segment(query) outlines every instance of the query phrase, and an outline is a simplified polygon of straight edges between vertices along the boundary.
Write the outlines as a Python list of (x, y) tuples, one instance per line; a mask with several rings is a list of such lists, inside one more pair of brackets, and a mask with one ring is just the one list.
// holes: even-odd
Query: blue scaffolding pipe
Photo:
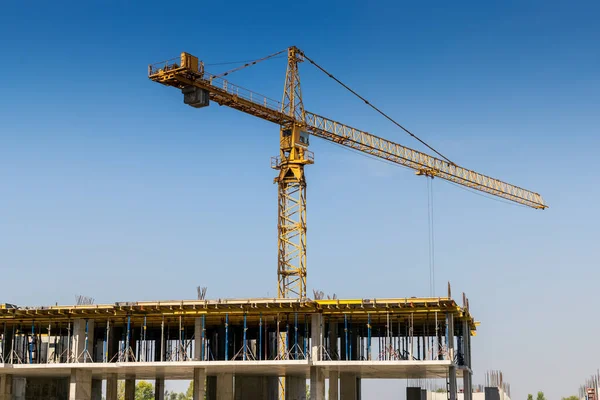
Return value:
[[(449, 350), (449, 314), (446, 314), (446, 318), (445, 337), (447, 350)], [(448, 359), (450, 355), (451, 354), (448, 354)]]
[(246, 361), (247, 355), (246, 339), (247, 321), (247, 317), (246, 313), (244, 313), (244, 317), (243, 336), (243, 360)]
[[(144, 352), (144, 361), (148, 361), (146, 360), (147, 352), (147, 344), (146, 340), (147, 336), (147, 319), (146, 315), (144, 315), (143, 334), (143, 343), (140, 344), (140, 354), (142, 351), (142, 346), (143, 344)], [(141, 359), (141, 354), (140, 357)]]
[(204, 358), (205, 339), (205, 315), (202, 315), (202, 322), (201, 341), (201, 360), (204, 361), (205, 357)]
[(85, 335), (84, 354), (84, 363), (87, 362), (88, 346), (88, 321), (86, 318), (85, 323)]
[(34, 322), (32, 322), (32, 328), (31, 341), (29, 345), (29, 363), (32, 364), (33, 362), (34, 343), (35, 337), (35, 329)]
[(125, 347), (125, 361), (128, 361), (129, 359), (129, 347), (130, 341), (130, 315), (128, 315), (127, 324), (126, 336)]
[(368, 315), (368, 319), (367, 326), (368, 330), (367, 343), (367, 360), (371, 360), (371, 318), (369, 313)]
[(295, 313), (295, 325), (294, 330), (295, 328), (294, 345), (294, 359), (298, 359), (297, 348), (298, 350), (298, 315), (299, 314)]
[(228, 313), (226, 313), (225, 318), (225, 360), (228, 361), (228, 326), (229, 320)]
[(349, 340), (348, 342), (348, 325), (347, 314), (344, 314), (344, 321), (345, 343), (345, 360), (348, 360)]
[(286, 326), (286, 337), (285, 350), (284, 359), (287, 359), (287, 355), (289, 348), (289, 316), (287, 317)]
[(308, 325), (307, 316), (308, 315), (304, 314), (305, 325), (303, 343), (303, 352), (306, 358), (307, 354), (307, 344), (308, 338), (307, 340), (308, 334)]
[(352, 343), (354, 336), (353, 337), (352, 324), (352, 315), (350, 315), (349, 324), (350, 335), (349, 346), (349, 353), (351, 359), (352, 357)]
[(259, 320), (259, 341), (258, 352), (259, 360), (262, 360), (262, 325), (263, 327), (262, 320), (262, 313), (260, 313)]

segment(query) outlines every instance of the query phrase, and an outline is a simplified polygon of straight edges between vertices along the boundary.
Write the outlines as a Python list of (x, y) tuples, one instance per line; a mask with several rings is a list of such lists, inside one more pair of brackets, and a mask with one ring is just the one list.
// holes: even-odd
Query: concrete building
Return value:
[[(464, 388), (471, 388), (471, 338), (477, 326), (466, 305), (460, 306), (449, 297), (443, 298), (420, 298), (333, 300), (249, 299), (117, 303), (109, 305), (61, 306), (27, 308), (0, 305), (0, 399), (101, 399), (102, 381), (106, 381), (106, 400), (116, 399), (117, 380), (125, 380), (125, 400), (133, 400), (136, 379), (153, 380), (157, 389), (156, 399), (163, 399), (164, 380), (189, 379), (194, 380), (194, 398), (230, 400), (277, 399), (284, 391), (286, 399), (306, 399), (307, 382), (310, 382), (310, 399), (324, 400), (326, 388), (329, 400), (360, 400), (361, 380), (366, 378), (397, 379), (444, 379), (448, 384), (450, 400), (458, 399), (457, 380), (461, 378)], [(472, 400), (471, 390), (464, 392), (462, 399)]]

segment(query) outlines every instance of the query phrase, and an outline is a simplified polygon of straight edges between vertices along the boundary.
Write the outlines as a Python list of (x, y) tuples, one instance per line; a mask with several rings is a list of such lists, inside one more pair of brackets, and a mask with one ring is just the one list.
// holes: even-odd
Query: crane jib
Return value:
[(282, 112), (282, 106), (280, 102), (236, 85), (220, 77), (190, 70), (175, 64), (159, 69), (149, 68), (149, 79), (165, 85), (181, 88), (187, 103), (194, 107), (206, 107), (210, 100), (280, 125), (292, 123), (306, 126), (306, 131), (312, 135), (415, 170), (417, 174), (432, 177), (436, 177), (479, 191), (536, 209), (544, 209), (548, 207), (539, 194), (459, 166), (424, 153), (321, 116), (305, 111), (304, 121), (297, 120)]

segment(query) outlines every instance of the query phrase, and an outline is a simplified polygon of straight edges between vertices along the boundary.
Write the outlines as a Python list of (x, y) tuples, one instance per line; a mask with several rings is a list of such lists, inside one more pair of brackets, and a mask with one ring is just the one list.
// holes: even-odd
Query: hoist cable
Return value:
[(369, 106), (400, 128), (412, 137), (414, 138), (441, 157), (451, 164), (455, 166), (457, 165), (449, 159), (410, 131), (392, 118), (378, 108), (372, 104), (365, 98), (352, 89), (315, 62), (304, 54), (303, 53), (304, 58), (332, 79), (363, 101)]

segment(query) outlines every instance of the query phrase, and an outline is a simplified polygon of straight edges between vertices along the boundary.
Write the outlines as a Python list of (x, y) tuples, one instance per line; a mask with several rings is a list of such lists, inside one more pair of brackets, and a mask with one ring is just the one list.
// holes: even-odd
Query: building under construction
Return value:
[[(451, 398), (456, 399), (457, 380), (462, 379), (465, 400), (471, 399), (470, 339), (477, 326), (466, 304), (459, 305), (449, 297), (392, 299), (330, 300), (256, 299), (117, 303), (110, 305), (89, 305), (22, 308), (6, 304), (0, 310), (1, 341), (0, 346), (0, 399), (36, 399), (65, 398), (69, 388), (71, 399), (102, 399), (102, 380), (106, 380), (106, 400), (116, 400), (118, 379), (125, 380), (126, 400), (134, 400), (135, 379), (155, 380), (157, 399), (164, 395), (164, 380), (193, 379), (195, 398), (220, 399), (277, 399), (282, 391), (287, 399), (305, 399), (309, 379), (311, 398), (325, 399), (326, 385), (329, 399), (359, 399), (361, 378), (443, 379), (448, 385)], [(23, 377), (27, 383), (16, 392), (16, 383)]]
[[(361, 380), (370, 378), (443, 379), (449, 400), (457, 400), (458, 380), (462, 380), (464, 400), (472, 400), (471, 339), (477, 327), (464, 296), (460, 306), (453, 300), (449, 290), (447, 297), (343, 300), (309, 300), (306, 288), (306, 181), (304, 167), (314, 163), (314, 154), (308, 149), (312, 136), (391, 163), (408, 168), (427, 179), (439, 178), (464, 187), (536, 209), (547, 207), (539, 194), (459, 166), (409, 131), (334, 76), (295, 46), (220, 74), (209, 74), (197, 57), (185, 52), (178, 58), (148, 66), (148, 76), (151, 81), (181, 90), (185, 104), (199, 109), (216, 103), (279, 125), (280, 152), (272, 160), (278, 192), (278, 296), (273, 299), (211, 300), (117, 303), (109, 305), (56, 306), (29, 308), (5, 304), (0, 310), (0, 399), (56, 399), (67, 398), (81, 400), (100, 399), (104, 379), (107, 400), (117, 399), (117, 380), (125, 380), (125, 400), (134, 400), (135, 379), (155, 380), (156, 398), (163, 399), (165, 379), (193, 379), (195, 399), (304, 399), (310, 382), (310, 398), (316, 400), (331, 399), (355, 400), (360, 398)], [(436, 154), (432, 156), (305, 110), (300, 85), (299, 64), (306, 61), (313, 65)], [(266, 60), (288, 55), (283, 98), (281, 102), (233, 84), (224, 78), (233, 73)], [(427, 391), (413, 387), (406, 391), (408, 400), (422, 399)]]

